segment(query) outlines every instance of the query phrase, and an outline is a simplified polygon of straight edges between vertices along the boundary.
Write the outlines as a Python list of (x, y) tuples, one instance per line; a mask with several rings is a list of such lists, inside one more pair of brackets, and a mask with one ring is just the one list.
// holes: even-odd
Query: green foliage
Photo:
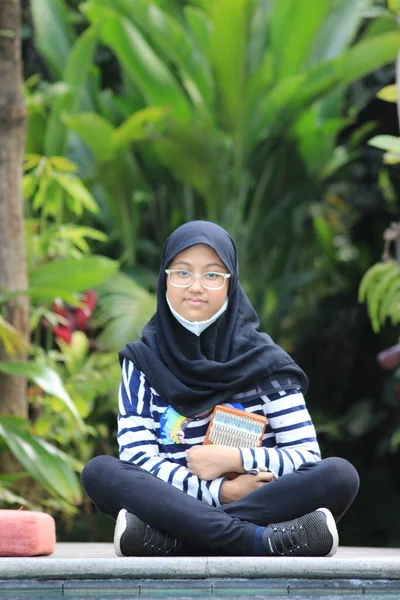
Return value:
[(0, 315), (0, 343), (2, 344), (7, 355), (13, 355), (20, 351), (26, 350), (26, 345), (19, 332), (9, 323)]
[[(314, 308), (322, 297), (328, 303), (347, 291), (370, 262), (369, 250), (356, 245), (349, 233), (363, 211), (343, 189), (356, 191), (356, 168), (361, 166), (360, 145), (375, 125), (367, 122), (353, 132), (361, 102), (348, 92), (349, 85), (395, 59), (400, 36), (392, 13), (368, 0), (319, 0), (312, 13), (296, 0), (199, 0), (188, 2), (164, 0), (91, 0), (80, 5), (79, 35), (67, 13), (64, 0), (53, 3), (32, 0), (36, 45), (52, 79), (49, 83), (35, 76), (24, 85), (29, 116), (27, 150), (60, 174), (62, 180), (78, 177), (100, 210), (89, 212), (79, 199), (83, 211), (78, 215), (71, 190), (79, 194), (73, 186), (61, 186), (59, 177), (50, 177), (46, 202), (36, 208), (29, 201), (28, 244), (32, 269), (56, 262), (85, 261), (94, 251), (116, 258), (130, 276), (115, 273), (98, 287), (99, 309), (93, 322), (96, 340), (74, 331), (71, 344), (45, 339), (46, 352), (34, 346), (35, 361), (57, 371), (86, 426), (86, 435), (79, 434), (73, 416), (59, 400), (31, 385), (31, 403), (36, 412), (31, 432), (84, 461), (96, 453), (110, 451), (109, 440), (115, 437), (107, 424), (115, 419), (115, 393), (119, 372), (115, 354), (90, 350), (94, 348), (115, 349), (136, 336), (154, 309), (156, 299), (137, 284), (154, 291), (161, 244), (173, 228), (192, 218), (209, 218), (226, 227), (238, 242), (242, 281), (269, 332), (291, 352), (301, 315), (309, 330), (317, 320)], [(329, 410), (344, 395), (346, 372), (340, 382), (319, 391), (316, 415), (318, 430), (330, 440), (341, 438), (340, 454), (346, 439), (364, 439), (372, 430), (376, 414), (369, 389), (353, 411), (353, 394), (349, 406), (338, 406), (335, 424)], [(34, 303), (31, 319), (37, 335), (43, 318), (53, 326), (61, 322), (50, 306), (57, 285), (30, 291)], [(329, 369), (336, 344), (327, 344), (325, 339), (340, 339), (342, 313), (334, 307), (329, 320), (320, 328), (322, 349), (329, 346)], [(371, 281), (364, 299), (371, 297), (379, 327), (388, 308)], [(73, 287), (74, 273), (70, 270), (71, 287), (58, 288), (58, 296), (78, 306), (81, 296)], [(78, 171), (58, 170), (53, 155), (63, 155), (78, 165)], [(27, 198), (38, 192), (34, 176), (37, 164), (25, 184)], [(349, 143), (338, 147), (337, 140), (344, 127), (352, 131)], [(345, 348), (352, 348), (354, 330), (348, 329)], [(62, 41), (51, 56), (55, 30)], [(393, 273), (384, 284), (389, 293), (396, 278)], [(320, 400), (330, 394), (334, 400), (325, 402), (322, 416)], [(53, 30), (42, 25), (46, 18), (55, 21)], [(56, 271), (47, 274), (57, 282)], [(327, 372), (319, 380), (330, 381)], [(355, 357), (346, 354), (350, 365)]]
[[(53, 506), (72, 514), (76, 512), (76, 507), (82, 500), (82, 494), (78, 479), (75, 472), (82, 470), (83, 464), (67, 455), (57, 447), (41, 438), (33, 435), (29, 429), (30, 425), (25, 419), (9, 416), (0, 416), (0, 438), (14, 455), (27, 472), (23, 474), (18, 474), (6, 481), (5, 477), (0, 478), (0, 497), (5, 503), (23, 505), (33, 509), (37, 507), (12, 491), (12, 486), (23, 476), (29, 475), (39, 482), (52, 498)], [(0, 362), (0, 372), (8, 375), (21, 376), (32, 382), (48, 395), (44, 396), (50, 401), (58, 400), (62, 407), (62, 411), (68, 414), (80, 436), (86, 432), (86, 428), (74, 402), (69, 394), (56, 370), (33, 361), (26, 363), (16, 361)]]
[(0, 372), (10, 375), (18, 375), (23, 377), (36, 383), (41, 389), (62, 401), (65, 408), (70, 411), (75, 418), (77, 424), (82, 431), (84, 429), (84, 425), (78, 413), (74, 404), (65, 389), (57, 373), (53, 370), (38, 364), (34, 364), (8, 361), (9, 362), (0, 362)]
[[(126, 0), (90, 0), (79, 6), (98, 38), (117, 59), (123, 77), (120, 92), (99, 89), (98, 79), (88, 88), (87, 101), (63, 111), (62, 120), (69, 129), (68, 138), (83, 172), (102, 205), (102, 213), (97, 217), (123, 264), (135, 269), (138, 261), (155, 268), (161, 241), (177, 225), (196, 216), (215, 221), (226, 227), (238, 242), (243, 277), (261, 314), (267, 287), (277, 295), (276, 310), (267, 314), (271, 333), (292, 306), (293, 293), (286, 294), (283, 282), (296, 277), (299, 270), (315, 270), (314, 254), (327, 251), (327, 237), (321, 238), (323, 222), (314, 220), (316, 237), (309, 231), (310, 211), (323, 182), (354, 158), (344, 147), (334, 153), (338, 131), (347, 123), (341, 112), (347, 85), (395, 58), (400, 37), (399, 31), (367, 28), (351, 46), (366, 11), (372, 3), (368, 0), (331, 2), (320, 0), (312, 16), (300, 3), (289, 0), (277, 2), (246, 0), (218, 0), (193, 6), (138, 0), (134, 5)], [(150, 227), (157, 245), (150, 254), (145, 232)], [(338, 255), (334, 237), (330, 243), (330, 261)], [(77, 134), (84, 146), (77, 146), (72, 133)], [(269, 260), (260, 265), (260, 257), (267, 255)], [(144, 115), (145, 127), (137, 126)], [(50, 118), (55, 108), (48, 107)], [(281, 44), (289, 37), (291, 44)]]
[[(67, 413), (58, 398), (44, 395), (37, 389), (33, 389), (30, 400), (38, 416), (34, 420), (32, 427), (36, 435), (56, 443), (71, 456), (78, 457), (81, 463), (87, 462), (95, 452), (94, 448), (110, 435), (101, 417), (115, 410), (115, 399), (117, 395), (120, 373), (116, 352), (90, 352), (89, 341), (86, 335), (80, 331), (75, 331), (69, 344), (58, 338), (57, 344), (61, 350), (52, 349), (46, 353), (37, 348), (36, 362), (56, 370), (61, 378), (68, 393), (74, 400), (74, 404), (81, 420), (86, 420), (84, 433), (78, 430), (71, 414)], [(91, 425), (92, 414), (98, 414), (98, 419)]]
[[(65, 501), (73, 512), (73, 505), (78, 504), (82, 498), (81, 488), (73, 469), (83, 467), (76, 461), (72, 461), (70, 457), (60, 450), (37, 437), (30, 434), (24, 419), (3, 415), (0, 419), (0, 436), (28, 473), (33, 477), (54, 497)], [(70, 467), (73, 462), (73, 468)]]
[(36, 299), (48, 297), (62, 297), (65, 292), (70, 294), (83, 291), (101, 284), (117, 271), (118, 267), (118, 263), (103, 256), (96, 256), (92, 255), (77, 259), (73, 258), (66, 258), (62, 260), (62, 269), (58, 261), (49, 262), (32, 268), (29, 274), (30, 288), (30, 292)]
[(26, 155), (24, 170), (31, 172), (23, 177), (23, 190), (25, 199), (32, 198), (32, 211), (40, 212), (43, 218), (51, 217), (58, 223), (65, 221), (64, 212), (64, 206), (74, 217), (81, 217), (84, 210), (94, 213), (98, 212), (98, 206), (94, 198), (78, 177), (74, 173), (78, 167), (65, 158), (57, 156), (47, 158), (39, 155)]
[(35, 42), (36, 45), (45, 59), (48, 67), (54, 74), (57, 78), (61, 75), (75, 37), (75, 32), (70, 24), (66, 5), (64, 0), (40, 0), (31, 2), (32, 17), (34, 22)]
[[(372, 146), (380, 149), (387, 150), (383, 157), (384, 164), (398, 164), (400, 161), (400, 138), (390, 135), (378, 135), (370, 139), (368, 143)], [(388, 102), (398, 103), (398, 83), (392, 85), (386, 86), (378, 92), (377, 97)], [(391, 10), (395, 12), (399, 10), (397, 0), (391, 3), (390, 11)]]
[(129, 277), (122, 273), (118, 273), (101, 286), (96, 323), (102, 329), (97, 341), (101, 347), (118, 350), (131, 340), (139, 337), (144, 326), (154, 313), (156, 309), (156, 299), (154, 295), (150, 294)]
[[(90, 248), (85, 238), (103, 240), (107, 236), (93, 228), (63, 224), (72, 215), (78, 219), (84, 211), (96, 212), (98, 208), (94, 198), (75, 174), (76, 166), (63, 157), (46, 157), (28, 154), (25, 165), (28, 172), (24, 179), (24, 188), (28, 212), (31, 216), (26, 226), (29, 273), (29, 293), (31, 300), (30, 322), (34, 339), (29, 349), (30, 357), (29, 362), (11, 361), (0, 362), (0, 373), (28, 379), (30, 403), (40, 415), (41, 431), (32, 423), (6, 416), (0, 418), (0, 437), (31, 477), (37, 480), (51, 497), (43, 501), (53, 509), (74, 513), (82, 498), (81, 490), (75, 471), (80, 471), (84, 463), (71, 457), (79, 454), (70, 442), (83, 446), (88, 435), (97, 435), (96, 430), (88, 428), (83, 420), (91, 411), (82, 409), (82, 397), (66, 375), (66, 369), (60, 368), (68, 353), (51, 361), (51, 349), (55, 339), (49, 328), (58, 325), (61, 318), (49, 306), (57, 297), (81, 306), (79, 294), (90, 288), (103, 283), (118, 270), (118, 263), (103, 256), (89, 255)], [(9, 355), (24, 346), (15, 331), (0, 314), (0, 337)], [(21, 502), (28, 507), (35, 506), (13, 491), (15, 480), (0, 482), (2, 499), (9, 503)], [(88, 372), (81, 364), (80, 380), (87, 378), (86, 388), (93, 388), (92, 395), (100, 390), (93, 385), (93, 370)], [(47, 360), (39, 344), (44, 327), (43, 318), (47, 321), (46, 348), (50, 353)], [(0, 308), (14, 295), (22, 292), (3, 292), (0, 297)], [(45, 432), (43, 426), (44, 413), (49, 419), (49, 428)], [(64, 437), (60, 437), (58, 429), (60, 419), (63, 424)], [(73, 449), (70, 457), (66, 452)]]
[(359, 301), (367, 303), (369, 315), (375, 332), (379, 332), (388, 318), (394, 326), (400, 322), (400, 310), (398, 300), (400, 293), (400, 267), (396, 260), (389, 260), (387, 261), (373, 265), (365, 274), (361, 282), (359, 290)]
[(394, 136), (388, 135), (377, 135), (370, 139), (368, 143), (372, 146), (377, 148), (386, 150), (383, 159), (385, 164), (398, 164), (400, 161), (400, 138)]

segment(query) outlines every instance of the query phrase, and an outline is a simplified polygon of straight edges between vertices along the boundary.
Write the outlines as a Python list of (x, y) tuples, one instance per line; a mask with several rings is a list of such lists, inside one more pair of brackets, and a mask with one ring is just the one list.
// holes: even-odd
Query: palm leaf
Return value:
[(118, 349), (129, 341), (137, 339), (140, 335), (143, 327), (155, 312), (156, 304), (155, 297), (142, 288), (129, 277), (122, 273), (118, 273), (106, 284), (99, 289), (99, 307), (96, 317), (99, 326), (104, 328), (98, 339), (99, 346), (109, 349)]
[(209, 111), (212, 107), (214, 99), (214, 87), (209, 64), (198, 50), (193, 39), (188, 31), (173, 17), (159, 8), (153, 3), (146, 0), (136, 0), (133, 11), (130, 0), (114, 0), (114, 6), (116, 10), (147, 35), (156, 49), (179, 68), (181, 80), (193, 104), (200, 109)]
[(69, 466), (56, 452), (52, 452), (49, 444), (45, 445), (40, 439), (33, 436), (28, 432), (23, 421), (18, 422), (14, 419), (3, 415), (0, 419), (0, 433), (9, 448), (28, 473), (38, 481), (50, 494), (64, 499), (73, 504), (81, 503), (82, 493), (78, 480), (75, 474)]
[(329, 5), (328, 0), (318, 0), (311, 11), (308, 3), (295, 0), (282, 0), (276, 3), (271, 17), (270, 30), (271, 41), (270, 46), (274, 59), (274, 67), (275, 79), (279, 81), (303, 71), (310, 54), (314, 39), (327, 16)]
[(149, 105), (170, 107), (176, 116), (186, 119), (190, 116), (190, 110), (188, 102), (176, 79), (168, 68), (137, 28), (130, 22), (114, 11), (107, 8), (99, 7), (95, 2), (87, 2), (84, 6), (85, 12), (92, 22), (101, 21), (100, 35), (103, 42), (109, 46), (118, 58), (125, 71), (138, 87)]
[(45, 61), (47, 66), (57, 79), (61, 77), (66, 64), (68, 55), (75, 38), (75, 33), (70, 23), (66, 3), (62, 0), (31, 0), (30, 6), (34, 27), (35, 46), (38, 50)]
[(372, 70), (392, 61), (396, 57), (400, 39), (400, 32), (389, 32), (358, 43), (336, 58), (318, 65), (305, 73), (301, 73), (291, 78), (285, 79), (267, 94), (260, 104), (260, 110), (256, 134), (259, 139), (267, 134), (269, 127), (276, 126), (278, 130), (286, 127), (298, 117), (302, 110), (308, 107), (317, 100), (330, 93), (339, 87), (343, 87), (362, 77)]

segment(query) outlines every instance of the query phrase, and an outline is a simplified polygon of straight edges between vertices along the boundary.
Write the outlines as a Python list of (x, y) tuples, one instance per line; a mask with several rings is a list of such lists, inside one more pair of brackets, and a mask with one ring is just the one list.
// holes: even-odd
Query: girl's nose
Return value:
[(201, 293), (204, 289), (204, 287), (202, 285), (201, 280), (198, 276), (197, 278), (193, 278), (193, 280), (189, 287), (190, 290), (201, 291)]

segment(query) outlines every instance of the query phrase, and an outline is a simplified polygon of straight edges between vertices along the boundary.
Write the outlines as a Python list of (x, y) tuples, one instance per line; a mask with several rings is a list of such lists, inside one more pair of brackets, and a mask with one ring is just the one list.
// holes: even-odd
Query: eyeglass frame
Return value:
[[(164, 269), (172, 286), (183, 289), (188, 288), (192, 285), (195, 279), (200, 279), (200, 283), (205, 289), (213, 291), (213, 290), (217, 291), (223, 288), (226, 283), (227, 279), (228, 279), (232, 276), (231, 274), (209, 271), (200, 275), (192, 273), (192, 272), (185, 269)], [(202, 281), (202, 277), (211, 273), (218, 275), (221, 275), (224, 279), (224, 283), (219, 287), (215, 288), (211, 288), (204, 285)], [(187, 285), (179, 285), (172, 283), (170, 274), (174, 272), (178, 272), (184, 270), (185, 270), (192, 275), (191, 280)]]

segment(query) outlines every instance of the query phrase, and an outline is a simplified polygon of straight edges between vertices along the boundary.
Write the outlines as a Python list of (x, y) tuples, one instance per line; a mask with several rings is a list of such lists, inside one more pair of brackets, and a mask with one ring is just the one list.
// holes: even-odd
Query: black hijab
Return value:
[[(259, 319), (238, 279), (238, 264), (235, 244), (229, 234), (222, 228), (214, 223), (203, 221), (192, 221), (181, 226), (168, 237), (164, 246), (157, 290), (157, 311), (145, 327), (140, 340), (130, 343), (119, 353), (120, 363), (126, 358), (133, 362), (145, 375), (151, 386), (170, 403), (177, 412), (188, 417), (194, 417), (221, 403), (250, 399), (276, 390), (277, 384), (281, 390), (300, 386), (305, 393), (308, 384), (307, 377), (286, 352), (273, 342), (267, 334), (258, 331)], [(230, 273), (227, 310), (199, 336), (194, 335), (179, 323), (172, 313), (166, 301), (166, 269), (178, 253), (197, 244), (206, 244), (216, 252)]]

